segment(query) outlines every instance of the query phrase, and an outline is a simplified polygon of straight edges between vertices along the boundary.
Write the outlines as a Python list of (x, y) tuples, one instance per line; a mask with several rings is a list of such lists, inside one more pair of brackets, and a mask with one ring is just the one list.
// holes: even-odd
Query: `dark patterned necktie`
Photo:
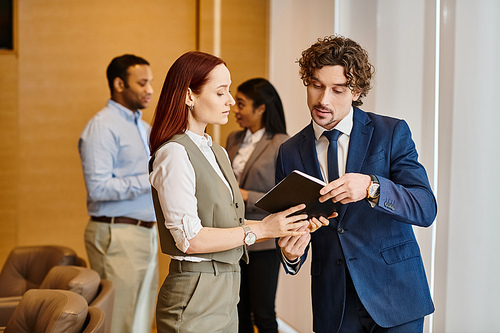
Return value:
[(328, 162), (328, 174), (329, 182), (339, 178), (338, 165), (337, 141), (341, 134), (340, 130), (334, 129), (330, 131), (324, 131), (322, 135), (326, 137), (329, 141), (328, 151), (327, 156)]

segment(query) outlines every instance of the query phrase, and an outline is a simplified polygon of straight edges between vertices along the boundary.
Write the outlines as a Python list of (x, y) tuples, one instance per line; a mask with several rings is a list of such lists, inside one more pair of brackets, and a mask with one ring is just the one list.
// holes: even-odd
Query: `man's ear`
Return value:
[(123, 91), (125, 88), (125, 84), (123, 80), (119, 77), (115, 77), (113, 81), (113, 85), (114, 91), (118, 92), (119, 93), (123, 92)]
[(353, 91), (353, 96), (352, 101), (357, 101), (361, 93), (361, 92), (354, 93)]

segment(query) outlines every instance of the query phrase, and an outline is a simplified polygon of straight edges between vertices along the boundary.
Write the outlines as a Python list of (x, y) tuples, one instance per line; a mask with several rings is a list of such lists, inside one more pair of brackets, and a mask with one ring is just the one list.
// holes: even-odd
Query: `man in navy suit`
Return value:
[[(358, 43), (338, 35), (320, 39), (303, 53), (299, 62), (301, 78), (307, 89), (307, 102), (312, 118), (312, 123), (281, 145), (277, 161), (276, 180), (280, 181), (295, 169), (325, 180), (328, 184), (321, 190), (321, 201), (331, 200), (342, 203), (336, 216), (314, 233), (300, 236), (281, 238), (278, 243), (281, 248), (283, 264), (287, 273), (296, 274), (307, 256), (310, 242), (312, 247), (311, 275), (312, 279), (313, 327), (315, 332), (371, 332), (410, 333), (423, 331), (424, 317), (434, 311), (433, 305), (419, 248), (412, 226), (429, 227), (433, 222), (437, 212), (437, 204), (424, 168), (418, 161), (418, 155), (407, 123), (402, 120), (362, 111), (359, 107), (370, 88), (370, 81), (374, 71), (366, 52)], [(339, 138), (331, 139), (325, 131), (340, 132)]]

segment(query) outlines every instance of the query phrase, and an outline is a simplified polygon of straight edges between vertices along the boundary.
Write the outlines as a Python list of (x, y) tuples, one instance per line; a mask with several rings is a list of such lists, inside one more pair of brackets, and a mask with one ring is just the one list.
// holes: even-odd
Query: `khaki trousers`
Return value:
[(237, 305), (239, 298), (240, 274), (240, 268), (238, 264), (234, 265), (220, 263), (212, 261), (196, 263), (172, 260), (170, 266), (169, 272), (159, 292), (156, 313), (157, 333), (192, 333), (209, 332), (232, 333), (238, 331)]
[(91, 268), (99, 273), (102, 278), (112, 281), (115, 289), (115, 297), (112, 321), (112, 333), (151, 333), (158, 282), (158, 242), (157, 227), (147, 228), (133, 225), (119, 224), (111, 224), (89, 221), (85, 231), (85, 244)]

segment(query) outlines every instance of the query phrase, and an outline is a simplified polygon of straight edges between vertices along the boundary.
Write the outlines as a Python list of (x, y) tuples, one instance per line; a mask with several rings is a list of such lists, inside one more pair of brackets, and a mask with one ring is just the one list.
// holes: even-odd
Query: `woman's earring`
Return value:
[(190, 105), (189, 107), (189, 111), (192, 111), (193, 109), (193, 105)]

